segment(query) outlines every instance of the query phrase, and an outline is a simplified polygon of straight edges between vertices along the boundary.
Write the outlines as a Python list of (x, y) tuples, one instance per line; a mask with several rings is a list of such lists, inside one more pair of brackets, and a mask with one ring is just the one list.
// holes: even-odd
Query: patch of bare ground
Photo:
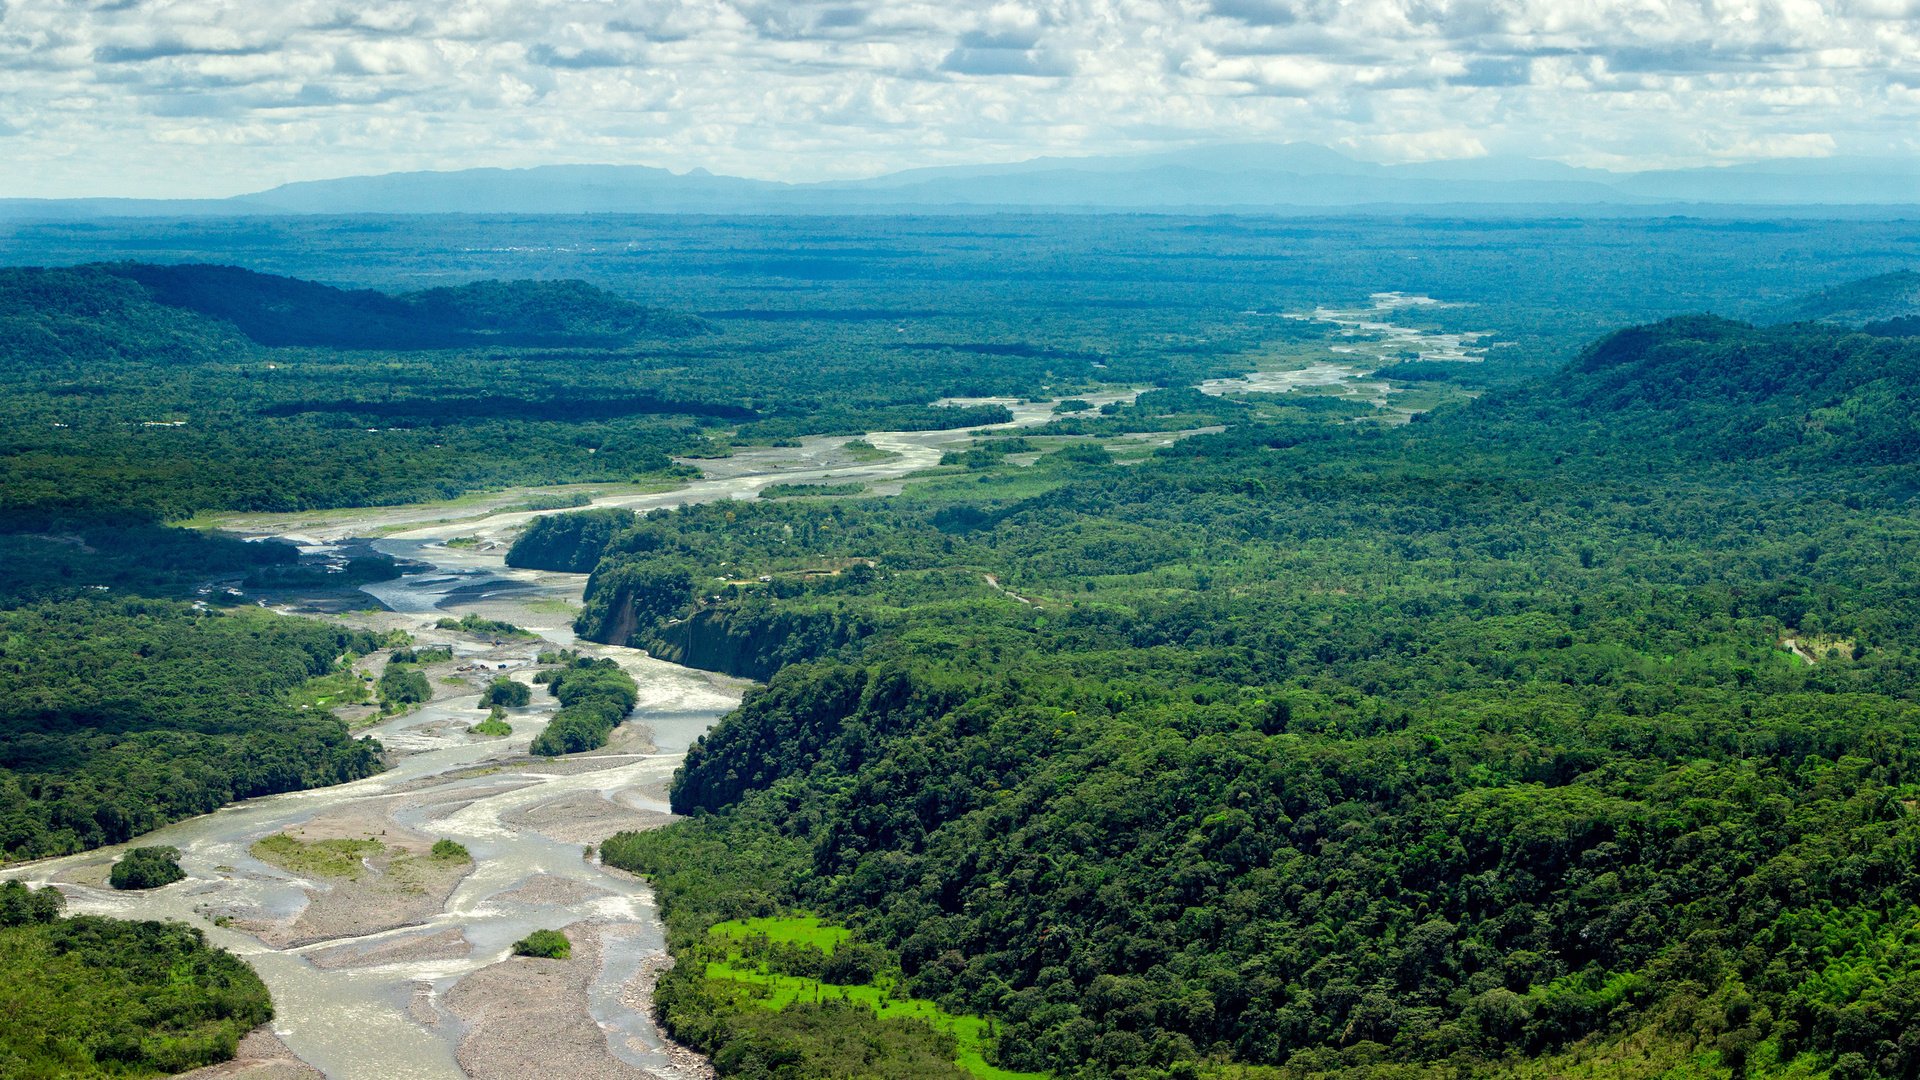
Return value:
[[(396, 800), (384, 799), (339, 809), (287, 830), (285, 834), (307, 846), (329, 841), (371, 841), (380, 845), (353, 864), (321, 868), (311, 863), (294, 862), (281, 864), (322, 886), (308, 891), (309, 903), (294, 920), (266, 925), (252, 923), (244, 927), (273, 948), (289, 948), (345, 937), (356, 937), (425, 922), (441, 912), (455, 887), (474, 867), (469, 859), (437, 859), (430, 854), (432, 839), (398, 825), (390, 816)], [(272, 859), (256, 844), (255, 854)]]
[(427, 796), (418, 800), (415, 805), (423, 809), (426, 820), (437, 821), (457, 813), (477, 802), (531, 786), (540, 782), (523, 780), (504, 780), (484, 786), (459, 788), (451, 791), (433, 792), (430, 788)]
[(564, 1077), (574, 1080), (654, 1080), (653, 1074), (620, 1060), (608, 1049), (606, 1036), (589, 1011), (589, 988), (600, 970), (604, 946), (600, 924), (580, 921), (562, 929), (574, 945), (568, 961), (514, 956), (463, 977), (446, 996), (445, 1007), (467, 1025), (456, 1055), (462, 1071), (476, 1080)]
[(587, 757), (620, 754), (655, 754), (658, 749), (652, 738), (652, 729), (645, 722), (629, 721), (613, 728), (605, 746), (582, 755)]
[(594, 757), (595, 751), (557, 758), (534, 758), (517, 770), (523, 774), (551, 776), (570, 776), (607, 770), (633, 764), (636, 754), (610, 754)]
[(624, 790), (635, 797), (658, 803), (665, 804), (670, 802), (670, 793), (668, 781), (663, 779), (636, 784)]
[(433, 987), (430, 982), (421, 981), (414, 984), (407, 1009), (407, 1013), (410, 1019), (424, 1027), (438, 1027), (442, 1018), (439, 1010), (436, 1005)]
[(597, 843), (621, 831), (636, 831), (658, 827), (673, 820), (672, 815), (634, 807), (605, 798), (597, 794), (584, 792), (569, 795), (503, 814), (502, 822), (518, 829), (529, 830), (563, 843)]
[(323, 1073), (297, 1058), (267, 1026), (253, 1030), (239, 1041), (234, 1059), (178, 1075), (173, 1080), (323, 1080)]
[(112, 865), (111, 859), (94, 863), (75, 865), (62, 870), (53, 876), (52, 880), (58, 883), (80, 885), (100, 889), (108, 888)]
[(372, 967), (396, 963), (465, 958), (471, 954), (472, 945), (457, 928), (442, 931), (409, 935), (368, 943), (353, 942), (311, 951), (304, 954), (307, 960), (322, 970), (331, 970)]
[(493, 899), (505, 902), (538, 906), (569, 906), (581, 904), (613, 894), (607, 890), (583, 882), (546, 874), (535, 874), (514, 888), (494, 895)]

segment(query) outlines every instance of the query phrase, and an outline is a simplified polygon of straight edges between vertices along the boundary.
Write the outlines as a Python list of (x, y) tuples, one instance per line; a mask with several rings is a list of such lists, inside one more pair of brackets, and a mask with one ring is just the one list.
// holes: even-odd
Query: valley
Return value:
[[(326, 1075), (413, 1078), (522, 1075), (529, 1062), (567, 1061), (567, 1076), (694, 1078), (711, 1074), (700, 1058), (663, 1039), (649, 1016), (648, 987), (668, 955), (652, 896), (643, 884), (580, 853), (617, 831), (671, 821), (665, 786), (691, 742), (738, 703), (744, 682), (651, 659), (643, 651), (579, 642), (567, 621), (578, 606), (586, 575), (511, 569), (501, 561), (508, 542), (532, 519), (559, 511), (487, 511), (483, 501), (472, 518), (446, 523), (443, 508), (341, 510), (316, 516), (228, 515), (204, 523), (237, 536), (294, 542), (311, 558), (328, 558), (343, 543), (375, 535), (370, 547), (412, 568), (402, 578), (361, 586), (384, 610), (333, 616), (351, 627), (451, 644), (454, 660), (436, 669), (436, 697), (420, 709), (357, 730), (388, 748), (390, 768), (367, 780), (252, 801), (142, 835), (134, 844), (178, 847), (187, 879), (161, 891), (131, 897), (105, 888), (104, 871), (123, 849), (115, 847), (0, 871), (0, 877), (66, 891), (70, 913), (190, 922), (261, 971), (277, 1005), (272, 1040), (251, 1047), (264, 1063), (283, 1051)], [(886, 459), (846, 453), (842, 437), (811, 437), (797, 447), (754, 448), (704, 465), (705, 478), (662, 493), (599, 495), (591, 505), (641, 511), (752, 497), (767, 484), (860, 481), (880, 492), (936, 465), (942, 452), (974, 437), (1045, 422), (1052, 403), (1012, 403), (1015, 419), (992, 428), (867, 434)], [(509, 713), (513, 735), (489, 740), (468, 735), (478, 683), (448, 673), (481, 670), (525, 678), (541, 649), (574, 648), (617, 660), (641, 686), (639, 710), (610, 748), (554, 762), (525, 753), (554, 709), (550, 698)], [(383, 893), (330, 875), (301, 876), (259, 858), (259, 841), (283, 834), (311, 838), (451, 838), (474, 854), (474, 868), (437, 896), (408, 883)], [(590, 974), (547, 1019), (478, 1023), (491, 1003), (534, 993), (524, 962), (505, 955), (510, 942), (549, 924), (590, 941)], [(534, 630), (538, 640), (498, 644), (434, 628), (437, 621), (471, 614)], [(1134, 391), (1090, 394), (1095, 404), (1132, 399)], [(511, 508), (534, 492), (507, 492), (493, 500)], [(569, 1033), (555, 1044), (554, 1024)]]
[[(252, 966), (276, 1012), (229, 1069), (345, 1076), (837, 1076), (1220, 1080), (1477, 1075), (1846, 1076), (1848, 1053), (1900, 1064), (1904, 933), (1913, 719), (1910, 486), (1912, 343), (1836, 325), (1757, 326), (1697, 315), (1587, 337), (1521, 303), (1414, 288), (1128, 311), (1109, 325), (1066, 303), (1033, 326), (1007, 321), (994, 286), (953, 290), (991, 332), (916, 341), (949, 322), (859, 307), (879, 286), (849, 283), (784, 316), (713, 329), (588, 288), (475, 288), (461, 304), (565, 304), (569, 327), (618, 328), (620, 344), (467, 340), (492, 314), (422, 326), (428, 305), (240, 275), (168, 293), (123, 270), (10, 279), (56, 298), (11, 313), (82, 352), (50, 383), (15, 345), (4, 369), (18, 399), (7, 563), (4, 878), (60, 890), (71, 927), (92, 916), (176, 921)], [(378, 312), (426, 343), (386, 354), (316, 336), (337, 304)], [(545, 687), (615, 668), (635, 689), (595, 730)], [(184, 879), (143, 892), (108, 888), (108, 867), (133, 847), (176, 850)], [(541, 930), (564, 930), (571, 957), (514, 955)], [(369, 395), (350, 381), (370, 364), (405, 390)], [(127, 427), (163, 404), (185, 424)], [(132, 469), (140, 504), (108, 501)], [(317, 304), (309, 326), (275, 297)], [(106, 441), (81, 454), (73, 423)], [(1828, 966), (1798, 959), (1817, 935)]]
[(0, 484), (0, 1080), (1920, 1080), (1920, 143), (1913, 139), (1920, 2), (1309, 3), (1303, 0), (328, 3), (0, 0)]

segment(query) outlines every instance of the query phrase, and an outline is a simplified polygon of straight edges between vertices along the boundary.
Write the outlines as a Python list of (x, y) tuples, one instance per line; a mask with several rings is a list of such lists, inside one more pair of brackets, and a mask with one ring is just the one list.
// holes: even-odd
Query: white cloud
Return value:
[(1205, 141), (1306, 140), (1341, 146), (1387, 161), (1516, 152), (1580, 162), (1679, 164), (1811, 153), (1913, 154), (1920, 121), (1920, 0), (1020, 0), (993, 4), (887, 0), (175, 0), (86, 6), (67, 0), (0, 2), (0, 93), (8, 133), (0, 194), (228, 194), (297, 179), (362, 172), (574, 161), (633, 162), (804, 180), (928, 164), (1131, 150)]

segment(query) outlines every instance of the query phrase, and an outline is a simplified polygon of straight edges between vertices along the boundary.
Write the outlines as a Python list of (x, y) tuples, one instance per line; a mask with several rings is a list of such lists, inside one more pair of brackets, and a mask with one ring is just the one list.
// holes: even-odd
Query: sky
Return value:
[(411, 170), (585, 162), (652, 165), (781, 180), (852, 178), (919, 166), (1160, 150), (1219, 142), (1306, 141), (1382, 163), (1509, 154), (1626, 170), (1787, 157), (1920, 155), (1920, 0), (1050, 0), (1035, 2), (648, 0), (0, 0), (0, 196), (225, 196), (305, 179)]

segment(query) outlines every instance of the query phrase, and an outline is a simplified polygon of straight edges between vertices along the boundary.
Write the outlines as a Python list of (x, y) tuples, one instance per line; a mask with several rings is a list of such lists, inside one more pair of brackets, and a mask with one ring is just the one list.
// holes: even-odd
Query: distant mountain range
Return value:
[(218, 216), (387, 213), (562, 214), (600, 213), (823, 213), (1040, 211), (1245, 211), (1319, 213), (1360, 208), (1575, 208), (1584, 213), (1645, 214), (1714, 206), (1786, 208), (1920, 206), (1920, 159), (1833, 158), (1781, 160), (1732, 166), (1623, 173), (1516, 157), (1496, 157), (1391, 165), (1359, 161), (1322, 146), (1292, 143), (1235, 145), (1126, 156), (1036, 159), (1020, 163), (916, 169), (861, 180), (795, 184), (637, 166), (582, 165), (403, 173), (292, 183), (247, 196), (199, 200), (81, 199), (0, 199), (0, 218), (72, 219), (117, 216)]

